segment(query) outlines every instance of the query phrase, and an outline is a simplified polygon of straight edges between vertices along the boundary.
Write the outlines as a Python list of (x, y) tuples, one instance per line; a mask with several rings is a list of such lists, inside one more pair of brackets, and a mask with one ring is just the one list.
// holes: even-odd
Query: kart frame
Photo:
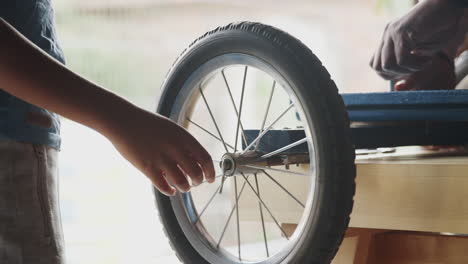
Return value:
[[(341, 94), (349, 116), (353, 143), (356, 149), (418, 145), (459, 145), (468, 144), (468, 90), (438, 90), (434, 91), (395, 91), (379, 93), (363, 93)], [(259, 147), (259, 151), (266, 152), (285, 146), (304, 136), (303, 129), (281, 129), (272, 131), (266, 134)], [(289, 153), (302, 153), (307, 151), (304, 144), (289, 150)], [(249, 140), (258, 135), (258, 130), (245, 130), (246, 135)]]

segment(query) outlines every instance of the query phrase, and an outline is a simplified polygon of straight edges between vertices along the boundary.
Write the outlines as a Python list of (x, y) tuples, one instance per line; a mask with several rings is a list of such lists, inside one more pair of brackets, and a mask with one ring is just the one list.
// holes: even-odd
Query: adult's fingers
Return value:
[(416, 50), (409, 48), (415, 45), (413, 44), (408, 44), (409, 41), (402, 38), (395, 46), (395, 54), (397, 61), (397, 63), (400, 67), (405, 68), (412, 72), (416, 72), (422, 70), (426, 66), (429, 61), (430, 63), (431, 56), (428, 57), (424, 55), (418, 53), (418, 51), (414, 52)]
[(373, 68), (377, 73), (382, 72), (381, 57), (381, 52), (384, 44), (384, 40), (383, 38), (379, 45), (379, 48), (375, 51), (370, 63), (371, 68)]
[(383, 78), (383, 79), (390, 80), (394, 78), (394, 74), (392, 72), (386, 71), (385, 67), (390, 68), (391, 68), (390, 64), (388, 64), (392, 61), (389, 59), (390, 54), (387, 52), (385, 53), (386, 59), (385, 57), (386, 63), (383, 63), (384, 49), (386, 42), (388, 25), (387, 25), (378, 48), (375, 52), (370, 62), (370, 66), (375, 70), (377, 74)]
[[(386, 70), (385, 67), (390, 68), (392, 67), (389, 65), (383, 65), (382, 60), (382, 50), (380, 49), (378, 50), (377, 50), (373, 57), (371, 62), (371, 66), (376, 72), (379, 76), (386, 80), (391, 80), (395, 78), (395, 74), (392, 72)], [(384, 45), (384, 42), (381, 42), (382, 46)]]
[(441, 50), (439, 49), (435, 50), (431, 49), (418, 48), (410, 51), (410, 54), (421, 57), (431, 57), (435, 54)]
[(184, 174), (174, 161), (170, 161), (172, 162), (166, 162), (164, 167), (165, 173), (166, 178), (180, 191), (183, 192), (187, 192), (190, 190), (190, 186), (188, 180)]
[(397, 79), (421, 70), (431, 59), (420, 54), (423, 54), (418, 50), (413, 50), (409, 47), (414, 47), (413, 43), (398, 31), (394, 27), (391, 23), (386, 26), (379, 47), (374, 54), (371, 60), (371, 67), (383, 78), (389, 80)]
[(147, 172), (149, 177), (148, 177), (156, 188), (161, 192), (166, 195), (171, 196), (175, 194), (176, 190), (176, 189), (171, 186), (170, 185), (164, 177), (164, 176), (162, 171), (158, 169), (158, 170)]
[(187, 155), (178, 159), (178, 162), (184, 172), (191, 178), (193, 185), (198, 185), (202, 183), (203, 181), (203, 173), (202, 169), (198, 165), (195, 159)]
[(398, 91), (404, 91), (409, 90), (406, 80), (401, 80), (397, 81), (394, 85), (395, 90)]
[(384, 41), (382, 48), (381, 55), (381, 68), (383, 72), (392, 73), (398, 73), (398, 65), (396, 64), (395, 51), (393, 40), (389, 38)]
[(390, 37), (385, 41), (385, 42), (382, 54), (382, 67), (384, 72), (389, 75), (393, 79), (406, 75), (413, 73), (413, 71), (402, 64), (398, 63), (400, 60), (397, 55), (400, 48), (396, 42)]
[(380, 52), (380, 62), (379, 70), (377, 72), (382, 78), (387, 80), (391, 80), (395, 78), (400, 74), (398, 70), (398, 65), (396, 64), (396, 60), (394, 51), (394, 47), (393, 40), (390, 38), (384, 38)]

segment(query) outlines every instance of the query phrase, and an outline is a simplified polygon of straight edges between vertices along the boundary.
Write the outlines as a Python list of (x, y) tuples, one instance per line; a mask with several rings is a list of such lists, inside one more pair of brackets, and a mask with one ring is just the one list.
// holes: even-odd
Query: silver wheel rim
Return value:
[[(291, 257), (300, 245), (305, 231), (312, 220), (316, 189), (316, 172), (314, 168), (318, 160), (314, 152), (315, 139), (311, 132), (312, 124), (308, 123), (299, 98), (289, 81), (270, 64), (254, 56), (236, 53), (231, 53), (214, 58), (202, 65), (187, 79), (176, 100), (170, 118), (185, 127), (197, 129), (216, 142), (228, 153), (232, 153), (234, 148), (239, 154), (239, 149), (246, 144), (242, 131), (253, 128), (263, 131), (260, 136), (280, 122), (281, 118), (292, 112), (301, 117), (301, 124), (305, 131), (305, 138), (282, 147), (277, 151), (262, 154), (262, 156), (274, 156), (280, 154), (283, 149), (288, 149), (305, 142), (308, 146), (310, 165), (308, 173), (299, 172), (282, 168), (253, 166), (261, 174), (242, 174), (226, 178), (219, 173), (216, 183), (212, 184), (209, 197), (204, 197), (207, 201), (199, 202), (197, 189), (206, 187), (195, 187), (190, 193), (180, 194), (171, 200), (177, 219), (184, 233), (196, 251), (211, 263), (229, 264), (240, 263), (279, 263)], [(259, 181), (260, 177), (273, 183), (279, 192), (284, 194), (298, 206), (302, 207), (302, 215), (292, 236), (287, 237), (284, 227), (272, 206), (272, 201), (262, 199), (262, 185)], [(251, 127), (244, 121), (249, 114), (249, 107), (243, 104), (246, 95), (246, 83), (257, 70), (272, 79), (270, 91), (266, 98), (265, 112), (256, 127)], [(259, 232), (263, 246), (256, 245), (242, 234), (242, 198), (248, 191), (257, 199), (259, 215)], [(226, 129), (217, 119), (219, 111), (210, 96), (210, 89), (225, 89), (228, 95), (225, 99), (225, 109), (235, 113), (235, 140), (230, 142), (223, 137)], [(209, 210), (216, 211), (215, 202), (222, 203), (220, 188), (224, 193), (231, 191), (232, 202), (229, 206), (221, 228), (216, 230), (206, 224), (203, 217), (209, 217)], [(282, 184), (275, 173), (287, 174), (293, 181), (298, 179), (294, 177), (308, 177), (310, 183), (306, 198), (300, 198)], [(273, 99), (279, 89), (287, 93), (290, 105), (275, 115), (271, 113)], [(213, 126), (208, 128), (197, 119), (196, 107), (205, 106), (208, 114), (204, 117), (212, 121)], [(278, 238), (269, 234), (270, 229), (265, 227), (267, 221), (270, 226), (275, 226), (283, 236), (283, 241), (275, 247), (273, 245)], [(242, 71), (242, 85), (235, 86), (231, 82), (233, 70)], [(222, 78), (224, 87), (213, 88), (214, 78)], [(234, 236), (225, 247), (223, 244), (229, 228), (234, 229), (229, 235)], [(216, 167), (222, 156), (210, 152)], [(246, 248), (257, 246), (259, 253), (252, 255)], [(249, 144), (254, 151), (259, 144)], [(265, 220), (269, 215), (270, 221)], [(234, 89), (241, 90), (236, 93)]]

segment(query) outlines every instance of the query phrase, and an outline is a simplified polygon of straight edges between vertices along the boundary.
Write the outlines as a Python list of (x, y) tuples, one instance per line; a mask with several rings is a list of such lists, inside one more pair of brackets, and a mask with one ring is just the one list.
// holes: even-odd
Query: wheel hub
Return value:
[(222, 170), (224, 175), (228, 177), (233, 176), (245, 174), (250, 174), (259, 172), (259, 170), (250, 166), (254, 166), (258, 160), (259, 156), (258, 153), (251, 151), (242, 154), (238, 153), (228, 153), (224, 154), (221, 160), (219, 165)]
[(236, 172), (236, 162), (232, 154), (228, 153), (224, 154), (220, 163), (220, 166), (225, 176), (233, 176)]

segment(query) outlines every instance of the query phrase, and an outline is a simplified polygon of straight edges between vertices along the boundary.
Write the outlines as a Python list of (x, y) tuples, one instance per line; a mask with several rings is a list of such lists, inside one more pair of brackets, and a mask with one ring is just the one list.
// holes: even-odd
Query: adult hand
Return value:
[(444, 90), (455, 89), (456, 83), (456, 79), (454, 67), (454, 61), (442, 53), (439, 53), (432, 57), (431, 61), (421, 70), (403, 77), (402, 79), (395, 79), (395, 91), (420, 90)]
[(467, 32), (461, 23), (463, 18), (464, 9), (459, 7), (455, 0), (426, 0), (419, 3), (404, 16), (388, 24), (385, 29), (381, 43), (371, 60), (370, 65), (381, 76), (386, 79), (394, 79), (422, 70), (435, 54), (450, 46), (456, 37), (460, 35), (460, 31)]
[(189, 177), (193, 185), (198, 185), (202, 183), (205, 177), (208, 182), (214, 182), (215, 178), (213, 162), (209, 154), (194, 137), (183, 128), (166, 118), (135, 107), (136, 111), (128, 115), (119, 117), (119, 123), (116, 128), (112, 130), (111, 134), (108, 133), (108, 137), (123, 156), (148, 177), (158, 190), (167, 195), (175, 195), (175, 190), (171, 185), (176, 187), (179, 191), (186, 192), (190, 190)]

